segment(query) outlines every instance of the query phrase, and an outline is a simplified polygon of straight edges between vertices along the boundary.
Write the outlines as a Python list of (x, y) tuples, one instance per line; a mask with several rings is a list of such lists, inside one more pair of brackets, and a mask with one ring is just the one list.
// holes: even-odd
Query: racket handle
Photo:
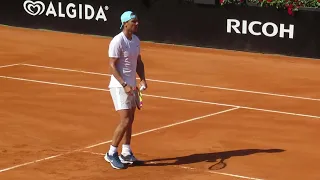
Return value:
[(140, 92), (141, 91), (145, 90), (145, 86), (141, 86), (140, 88)]

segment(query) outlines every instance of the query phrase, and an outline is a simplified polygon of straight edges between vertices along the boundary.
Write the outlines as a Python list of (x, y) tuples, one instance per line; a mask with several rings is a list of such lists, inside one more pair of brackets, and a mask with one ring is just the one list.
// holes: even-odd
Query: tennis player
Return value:
[[(116, 169), (121, 169), (125, 168), (124, 164), (130, 163), (131, 164), (138, 161), (134, 155), (130, 146), (131, 143), (132, 127), (135, 115), (136, 106), (133, 94), (137, 87), (139, 88), (143, 86), (146, 90), (147, 86), (145, 76), (144, 65), (141, 59), (140, 50), (140, 40), (135, 34), (138, 29), (138, 16), (131, 11), (126, 11), (121, 16), (121, 27), (122, 31), (111, 40), (109, 47), (109, 63), (112, 74), (109, 85), (110, 92), (114, 105), (116, 111), (118, 112), (120, 119), (119, 123), (114, 132), (112, 142), (109, 150), (105, 155), (104, 159), (111, 164), (112, 167)], [(121, 141), (123, 139), (122, 151), (119, 157), (118, 153), (118, 148)], [(136, 72), (140, 79), (139, 85), (137, 85), (136, 76)]]

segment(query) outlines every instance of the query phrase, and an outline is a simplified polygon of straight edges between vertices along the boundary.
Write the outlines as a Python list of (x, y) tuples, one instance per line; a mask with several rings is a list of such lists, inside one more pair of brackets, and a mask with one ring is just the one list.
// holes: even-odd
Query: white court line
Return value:
[(290, 115), (297, 116), (307, 117), (314, 118), (319, 118), (320, 120), (320, 116), (309, 115), (303, 114), (294, 113), (281, 111), (272, 110), (257, 108), (242, 106), (240, 106), (228, 104), (217, 103), (204, 101), (195, 100), (185, 99), (177, 98), (162, 96), (153, 95), (143, 94), (145, 96), (153, 97), (158, 98), (174, 100), (176, 100), (188, 102), (192, 102), (206, 104), (219, 105), (224, 106), (235, 107), (239, 107), (243, 109), (247, 109), (252, 110), (261, 111), (275, 113)]
[[(244, 109), (254, 110), (267, 112), (283, 114), (297, 116), (307, 117), (311, 118), (315, 118), (320, 119), (320, 116), (311, 115), (294, 113), (290, 112), (279, 111), (266, 109), (257, 108), (228, 104), (219, 103), (211, 102), (206, 101), (194, 100), (179, 98), (170, 97), (145, 94), (143, 95), (145, 96), (166, 99), (182, 101), (187, 102), (191, 102), (198, 103), (215, 105), (231, 107), (238, 107)], [(90, 87), (82, 86), (66, 84), (49, 82), (45, 81), (34, 80), (28, 79), (20, 78), (5, 76), (0, 76), (0, 78), (10, 79), (23, 81), (39, 83), (46, 84), (62, 86), (68, 87), (72, 87), (77, 88), (94, 90), (101, 91), (110, 91), (107, 89), (96, 88)]]
[[(51, 159), (62, 156), (68, 154), (81, 151), (85, 149), (88, 149), (99, 146), (104, 144), (111, 143), (112, 140), (108, 140), (108, 141), (103, 142), (88, 146), (87, 147), (71, 151), (52, 156), (37, 160), (25, 163), (7, 168), (3, 169), (0, 169), (0, 173), (14, 169), (32, 164)], [(133, 134), (132, 137), (152, 132), (167, 128), (178, 125), (190, 122), (208, 117), (213, 116), (231, 111), (238, 109), (240, 108), (232, 108), (226, 110), (213, 113), (207, 115), (201, 116), (183, 121), (176, 123), (171, 124), (157, 128), (152, 129), (145, 131)]]
[[(316, 101), (320, 101), (320, 99), (314, 98), (304, 97), (287, 95), (272, 93), (262, 92), (246, 90), (229, 88), (220, 87), (214, 86), (210, 86), (195, 84), (178, 82), (168, 81), (162, 80), (148, 79), (146, 80), (151, 81), (165, 83), (172, 84), (189, 86), (206, 88), (223, 90), (230, 91), (242, 92), (246, 93), (259, 94), (265, 95), (282, 97), (298, 99), (309, 100)], [(37, 65), (29, 64), (19, 64), (21, 65), (33, 67), (36, 67), (49, 69), (60, 70), (65, 71), (82, 73), (89, 74), (106, 76), (110, 76), (112, 75), (108, 74), (93, 72), (88, 71), (76, 70), (61, 68), (52, 67), (46, 66)]]
[[(237, 175), (235, 174), (225, 173), (214, 171), (203, 171), (205, 172), (213, 174), (216, 174), (221, 175), (234, 177), (243, 179), (258, 180), (262, 180), (264, 179), (250, 177), (246, 176)], [(199, 169), (191, 167), (179, 165), (173, 165), (173, 167), (175, 167), (183, 169), (193, 170), (200, 171)], [(82, 151), (80, 152), (87, 153), (94, 155), (104, 156), (106, 154), (93, 152), (87, 151)], [(148, 162), (151, 164), (156, 164), (156, 162)]]
[(97, 75), (106, 76), (111, 76), (110, 74), (106, 74), (102, 73), (93, 72), (78, 70), (69, 69), (61, 68), (54, 67), (44, 66), (39, 65), (27, 64), (24, 63), (19, 65), (34, 67), (49, 69), (59, 70), (64, 71), (75, 72), (87, 74)]
[(10, 65), (6, 65), (0, 66), (0, 68), (4, 68), (9, 67), (20, 65), (21, 64), (8, 64)]
[(81, 86), (66, 84), (58, 83), (43, 81), (35, 80), (20, 78), (5, 76), (0, 76), (0, 78), (16, 80), (24, 81), (28, 82), (32, 82), (44, 84), (56, 85), (60, 86), (71, 87), (83, 89), (87, 89), (101, 91), (110, 91), (106, 89), (105, 89), (89, 87)]
[(64, 154), (60, 154), (52, 156), (37, 160), (21, 164), (7, 168), (3, 169), (0, 170), (0, 173), (14, 169), (25, 166), (32, 164), (36, 164), (35, 163), (51, 159), (59, 157), (63, 155), (66, 155)]

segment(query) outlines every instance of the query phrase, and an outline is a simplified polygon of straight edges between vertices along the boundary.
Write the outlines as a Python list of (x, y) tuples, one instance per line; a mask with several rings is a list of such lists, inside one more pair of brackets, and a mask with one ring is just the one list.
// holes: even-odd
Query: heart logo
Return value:
[(45, 8), (45, 4), (44, 3), (40, 1), (36, 1), (34, 2), (30, 0), (26, 0), (23, 4), (23, 6), (26, 12), (31, 15), (36, 16), (36, 15), (40, 15), (44, 12)]

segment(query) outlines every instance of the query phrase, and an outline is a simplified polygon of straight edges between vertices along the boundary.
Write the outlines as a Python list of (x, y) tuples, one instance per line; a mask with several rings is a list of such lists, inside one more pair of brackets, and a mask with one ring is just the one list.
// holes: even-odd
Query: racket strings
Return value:
[(137, 87), (136, 87), (134, 95), (135, 95), (135, 99), (137, 108), (140, 110), (142, 108), (143, 104), (142, 94), (141, 90)]

